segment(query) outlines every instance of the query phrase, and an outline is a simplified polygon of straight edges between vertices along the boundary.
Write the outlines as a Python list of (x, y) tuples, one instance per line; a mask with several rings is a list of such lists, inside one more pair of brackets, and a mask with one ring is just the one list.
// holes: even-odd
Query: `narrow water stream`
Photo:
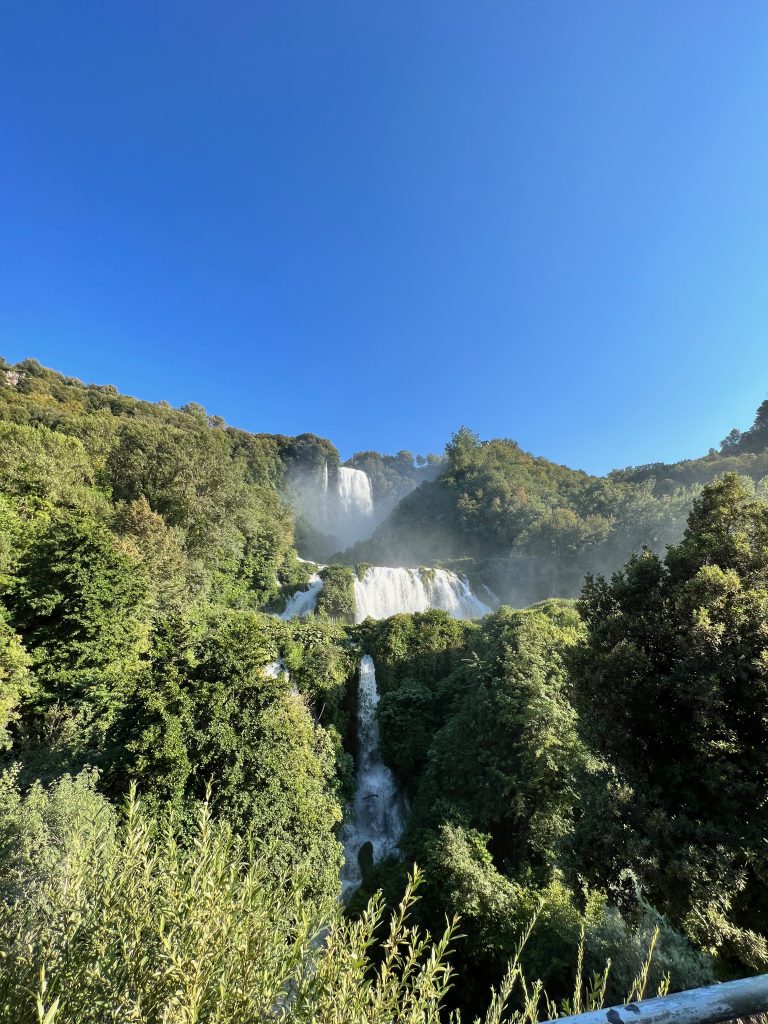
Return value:
[[(344, 850), (344, 862), (341, 873), (342, 899), (347, 899), (362, 882), (360, 863), (361, 851), (371, 857), (373, 864), (397, 851), (397, 844), (403, 830), (405, 809), (405, 801), (392, 772), (382, 761), (379, 749), (379, 729), (376, 712), (379, 700), (373, 659), (366, 654), (360, 661), (357, 724), (357, 770), (355, 796), (340, 836)], [(369, 851), (363, 850), (369, 843)]]

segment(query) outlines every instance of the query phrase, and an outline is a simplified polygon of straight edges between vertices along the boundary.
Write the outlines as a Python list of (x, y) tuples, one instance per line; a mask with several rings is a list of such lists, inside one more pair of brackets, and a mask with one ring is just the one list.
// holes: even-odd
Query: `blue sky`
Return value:
[(68, 373), (153, 400), (197, 401), (244, 429), (329, 435), (346, 456), (359, 449), (437, 451), (462, 422), (486, 436), (510, 436), (537, 453), (588, 470), (698, 455), (736, 426), (747, 427), (768, 389), (768, 5), (748, 0), (529, 0), (392, 0), (111, 3), (5, 0), (0, 13), (0, 352), (13, 361), (28, 356)]

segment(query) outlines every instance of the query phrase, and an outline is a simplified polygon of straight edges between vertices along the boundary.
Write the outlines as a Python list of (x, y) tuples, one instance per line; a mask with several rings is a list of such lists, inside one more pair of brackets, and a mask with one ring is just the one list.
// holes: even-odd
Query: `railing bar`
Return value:
[(768, 1011), (768, 974), (757, 976), (675, 993), (660, 997), (565, 1017), (558, 1018), (556, 1024), (651, 1024), (719, 1024)]

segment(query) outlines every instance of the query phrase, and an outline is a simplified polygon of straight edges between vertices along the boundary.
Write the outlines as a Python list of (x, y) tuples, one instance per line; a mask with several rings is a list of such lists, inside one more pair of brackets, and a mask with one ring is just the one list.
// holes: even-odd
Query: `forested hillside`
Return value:
[[(446, 907), (462, 915), (469, 936), (458, 954), (466, 975), (484, 985), (501, 971), (534, 907), (543, 908), (527, 951), (532, 971), (555, 990), (567, 985), (573, 947), (583, 926), (586, 962), (596, 971), (608, 955), (614, 967), (609, 988), (617, 999), (637, 965), (637, 952), (659, 927), (655, 966), (679, 988), (724, 971), (747, 972), (768, 970), (768, 877), (765, 866), (768, 711), (768, 506), (732, 475), (704, 490), (696, 500), (683, 540), (662, 559), (649, 551), (633, 557), (612, 580), (588, 577), (578, 603), (549, 601), (519, 612), (504, 608), (477, 625), (451, 622), (438, 612), (362, 625), (363, 644), (380, 667), (382, 750), (407, 785), (413, 807), (401, 846), (426, 869), (428, 891), (422, 910), (433, 927)], [(402, 866), (386, 866), (368, 881), (397, 889)], [(716, 954), (714, 960), (694, 954), (695, 948)]]
[[(765, 406), (753, 429), (697, 462), (591, 477), (525, 454), (511, 441), (483, 442), (462, 428), (440, 458), (360, 453), (343, 466), (333, 443), (308, 433), (297, 438), (242, 432), (193, 404), (175, 410), (62, 376), (30, 360), (0, 372), (0, 1021), (62, 1023), (261, 1020), (368, 1021), (445, 1019), (446, 1008), (482, 1013), (534, 917), (519, 967), (530, 981), (539, 977), (560, 1008), (642, 994), (634, 983), (652, 947), (647, 993), (768, 969), (768, 805), (768, 507), (763, 469)], [(318, 529), (349, 508), (373, 534), (326, 566), (301, 561), (334, 537)], [(359, 600), (385, 584), (402, 602), (425, 599), (424, 610), (358, 620)], [(389, 786), (386, 822), (375, 807), (383, 791), (359, 792), (366, 769)], [(359, 874), (344, 906), (339, 903), (343, 852)], [(296, 505), (315, 494), (324, 518), (298, 520)], [(396, 909), (404, 898), (421, 932), (407, 934)], [(492, 611), (476, 596), (482, 582), (506, 602)], [(380, 855), (376, 837), (385, 830), (398, 841)], [(376, 667), (364, 694), (361, 657)], [(467, 572), (468, 580), (435, 569), (436, 562)], [(526, 1019), (552, 1012), (542, 997)], [(418, 863), (416, 902), (408, 877)]]
[[(119, 798), (129, 777), (137, 780), (146, 799), (182, 807), (216, 779), (216, 803), (237, 826), (258, 832), (267, 821), (286, 862), (300, 849), (315, 865), (317, 885), (334, 885), (339, 856), (331, 825), (340, 819), (340, 788), (349, 764), (340, 744), (340, 711), (333, 719), (334, 693), (346, 680), (352, 665), (330, 621), (283, 623), (259, 610), (280, 601), (282, 589), (304, 581), (308, 570), (295, 559), (292, 517), (277, 488), (287, 465), (333, 447), (317, 439), (254, 436), (228, 429), (193, 405), (178, 411), (119, 396), (113, 388), (86, 387), (26, 361), (6, 376), (0, 409), (0, 559), (4, 614), (2, 625), (2, 735), (20, 767), (22, 783), (36, 777), (48, 781), (87, 765), (98, 767), (103, 791)], [(269, 669), (270, 664), (292, 651), (293, 678), (317, 695), (328, 689), (328, 730), (316, 731), (306, 706), (295, 700), (285, 677)]]
[(438, 477), (405, 497), (372, 537), (344, 553), (345, 560), (397, 564), (442, 564), (457, 567), (495, 592), (502, 601), (521, 605), (552, 596), (576, 597), (586, 572), (613, 573), (632, 553), (646, 546), (660, 554), (681, 538), (686, 518), (702, 486), (730, 471), (750, 478), (759, 494), (768, 494), (768, 404), (763, 403), (752, 428), (741, 435), (737, 430), (705, 457), (669, 465), (659, 464), (614, 471), (606, 477), (596, 477), (532, 456), (510, 440), (481, 441), (469, 428), (461, 428), (447, 445), (444, 463)]

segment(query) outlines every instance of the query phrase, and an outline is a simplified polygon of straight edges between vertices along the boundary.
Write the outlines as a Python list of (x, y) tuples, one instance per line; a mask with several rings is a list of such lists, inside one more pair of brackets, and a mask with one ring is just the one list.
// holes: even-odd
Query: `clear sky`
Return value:
[(588, 470), (702, 454), (733, 426), (747, 427), (768, 389), (768, 4), (747, 0), (376, 0), (124, 1), (5, 0), (0, 7), (0, 352), (13, 361), (30, 355), (61, 371), (152, 400), (195, 401), (247, 430), (328, 435), (346, 456), (359, 449), (439, 451), (452, 430), (464, 422), (484, 436), (510, 436), (538, 454)]

